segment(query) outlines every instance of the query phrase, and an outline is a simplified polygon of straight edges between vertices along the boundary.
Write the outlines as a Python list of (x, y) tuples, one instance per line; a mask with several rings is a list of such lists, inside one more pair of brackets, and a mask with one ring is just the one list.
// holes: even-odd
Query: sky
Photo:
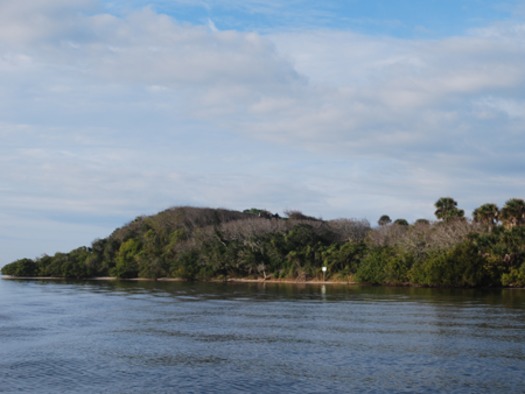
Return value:
[(434, 203), (441, 197), (452, 196), (467, 215), (486, 202), (502, 206), (510, 198), (525, 198), (525, 7), (521, 0), (171, 0), (19, 0), (0, 3), (0, 266), (17, 259), (64, 252), (106, 236), (139, 215), (149, 215), (174, 206), (189, 205), (243, 210), (254, 207), (278, 213), (293, 209), (323, 219), (350, 218), (367, 220), (374, 226), (381, 215), (404, 219), (434, 218)]

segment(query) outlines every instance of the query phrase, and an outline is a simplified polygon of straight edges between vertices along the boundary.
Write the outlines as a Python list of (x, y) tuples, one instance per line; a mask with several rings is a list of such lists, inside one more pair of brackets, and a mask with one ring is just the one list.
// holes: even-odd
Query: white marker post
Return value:
[(325, 266), (322, 267), (323, 277), (323, 283), (325, 280), (325, 276), (327, 269), (327, 267)]

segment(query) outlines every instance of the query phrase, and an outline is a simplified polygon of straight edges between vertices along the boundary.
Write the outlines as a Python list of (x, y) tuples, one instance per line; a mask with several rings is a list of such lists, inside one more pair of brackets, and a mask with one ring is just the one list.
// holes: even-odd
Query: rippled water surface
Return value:
[(376, 288), (337, 286), (250, 284), (205, 284), (136, 282), (58, 282), (1, 280), (0, 288), (0, 393), (228, 393), (242, 392), (273, 393), (401, 392), (408, 393), (525, 393), (525, 290), (460, 291), (448, 290)]

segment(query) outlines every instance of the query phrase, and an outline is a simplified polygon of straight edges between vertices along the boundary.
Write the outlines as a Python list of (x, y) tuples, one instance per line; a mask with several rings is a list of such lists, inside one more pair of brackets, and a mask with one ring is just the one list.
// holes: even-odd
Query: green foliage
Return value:
[(337, 243), (330, 244), (329, 246), (322, 251), (322, 265), (327, 267), (328, 275), (334, 276), (338, 276), (341, 278), (348, 278), (355, 275), (366, 250), (366, 246), (364, 242), (346, 242), (341, 244)]
[(492, 229), (497, 223), (500, 214), (499, 209), (496, 204), (488, 203), (476, 208), (473, 212), (473, 221), (487, 227), (488, 229)]
[(169, 272), (169, 276), (186, 280), (192, 281), (196, 279), (199, 271), (198, 260), (199, 262), (199, 255), (197, 251), (193, 250), (189, 250), (178, 254), (170, 263)]
[(38, 276), (38, 268), (37, 263), (33, 260), (25, 258), (13, 262), (2, 267), (1, 273), (4, 275), (8, 275), (20, 277), (29, 277)]
[(393, 250), (391, 247), (383, 246), (385, 247), (377, 247), (370, 250), (367, 253), (360, 264), (356, 273), (356, 278), (360, 281), (375, 284), (380, 284), (385, 283), (386, 275), (384, 268), (385, 264), (390, 257)]
[(110, 272), (115, 276), (121, 278), (128, 278), (137, 277), (139, 269), (138, 264), (138, 254), (139, 246), (138, 242), (134, 239), (129, 239), (121, 244), (119, 249), (116, 255), (116, 265)]
[(402, 250), (391, 246), (379, 246), (381, 247), (370, 248), (364, 257), (357, 271), (356, 277), (361, 281), (373, 284), (385, 284), (398, 285), (408, 283), (408, 272), (413, 263), (413, 257)]
[(485, 263), (483, 258), (479, 253), (476, 247), (471, 242), (462, 242), (451, 249), (443, 251), (436, 251), (432, 253), (425, 259), (415, 264), (409, 273), (409, 277), (413, 283), (426, 286), (463, 287), (477, 287), (486, 285), (487, 274), (484, 270)]
[(525, 225), (525, 202), (523, 199), (513, 198), (506, 202), (500, 213), (501, 219), (506, 226), (510, 228), (512, 227)]
[(457, 208), (457, 202), (453, 198), (449, 197), (441, 197), (435, 204), (436, 209), (435, 214), (437, 218), (446, 222), (454, 220), (463, 219), (464, 217), (464, 211)]
[(502, 275), (502, 282), (503, 286), (516, 287), (525, 287), (525, 262), (518, 267), (512, 267), (509, 272)]

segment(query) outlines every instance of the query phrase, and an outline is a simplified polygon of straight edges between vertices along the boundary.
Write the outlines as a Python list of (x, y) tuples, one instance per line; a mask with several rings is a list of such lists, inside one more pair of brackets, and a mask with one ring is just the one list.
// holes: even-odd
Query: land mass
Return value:
[[(359, 283), (451, 287), (525, 287), (525, 201), (511, 198), (494, 219), (485, 205), (474, 211), (474, 220), (468, 220), (452, 199), (443, 197), (436, 204), (437, 221), (419, 220), (412, 224), (400, 219), (393, 222), (384, 214), (374, 228), (365, 220), (346, 219), (324, 220), (308, 216), (298, 211), (287, 211), (285, 217), (255, 208), (243, 211), (188, 207), (175, 207), (151, 216), (141, 216), (115, 230), (108, 238), (94, 240), (90, 247), (80, 247), (65, 253), (59, 252), (52, 256), (44, 255), (35, 259), (21, 259), (4, 266), (0, 272), (8, 278), (101, 278), (167, 280), (225, 280)], [(505, 209), (517, 202), (519, 208), (511, 217)], [(478, 212), (483, 207), (489, 212), (484, 216)], [(454, 203), (446, 208), (439, 203)]]

